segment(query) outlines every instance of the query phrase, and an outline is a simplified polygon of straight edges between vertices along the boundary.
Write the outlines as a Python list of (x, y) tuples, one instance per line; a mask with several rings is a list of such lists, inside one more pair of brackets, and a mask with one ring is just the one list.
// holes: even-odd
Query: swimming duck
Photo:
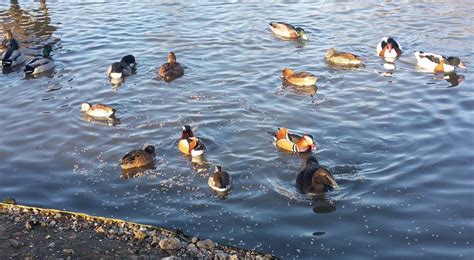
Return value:
[(154, 163), (155, 151), (155, 147), (151, 145), (147, 145), (142, 151), (141, 149), (137, 150), (133, 150), (125, 155), (120, 161), (121, 168), (125, 170), (133, 168), (143, 167), (152, 165)]
[(327, 52), (325, 57), (327, 61), (336, 65), (345, 66), (360, 66), (362, 63), (361, 59), (358, 56), (351, 53), (345, 52), (336, 52), (334, 48), (330, 48)]
[(52, 48), (50, 45), (45, 45), (43, 48), (43, 57), (41, 58), (36, 58), (32, 60), (27, 63), (25, 68), (24, 71), (26, 74), (36, 74), (50, 70), (54, 68), (55, 64), (50, 55)]
[(310, 73), (306, 72), (297, 72), (295, 73), (292, 69), (286, 68), (282, 70), (282, 76), (285, 81), (291, 84), (298, 86), (313, 86), (315, 85), (318, 78), (314, 75)]
[(427, 53), (420, 51), (414, 53), (417, 60), (418, 66), (429, 71), (438, 72), (436, 73), (443, 72), (447, 72), (447, 73), (455, 71), (455, 67), (465, 68), (465, 66), (458, 57), (449, 57), (447, 58), (441, 55), (436, 54), (432, 53)]
[(136, 65), (136, 61), (134, 56), (132, 55), (127, 55), (122, 58), (120, 62), (115, 62), (110, 65), (107, 71), (107, 74), (110, 78), (115, 79), (120, 79), (131, 75), (132, 74), (132, 70)]
[(88, 115), (92, 117), (101, 118), (108, 118), (113, 117), (116, 111), (117, 110), (109, 106), (102, 104), (91, 105), (90, 103), (85, 102), (81, 104), (81, 112), (83, 112)]
[(18, 41), (13, 38), (11, 30), (7, 30), (4, 34), (4, 39), (2, 43), (2, 45), (5, 50), (3, 53), (2, 58), (2, 66), (7, 67), (12, 67), (16, 65), (24, 63), (26, 61), (26, 57), (20, 49), (20, 45)]
[(383, 37), (377, 46), (377, 55), (383, 58), (391, 60), (395, 60), (396, 58), (401, 56), (401, 48), (399, 44), (391, 37)]
[(181, 65), (177, 62), (176, 61), (176, 57), (174, 53), (175, 52), (169, 52), (168, 55), (168, 61), (160, 66), (158, 73), (161, 78), (166, 81), (169, 82), (184, 75), (184, 71)]
[(340, 189), (337, 183), (329, 170), (320, 165), (315, 155), (314, 154), (310, 154), (307, 159), (305, 167), (299, 172), (296, 179), (296, 183), (297, 187), (301, 192), (306, 193), (322, 193), (334, 189)]
[(184, 154), (194, 156), (198, 156), (204, 154), (205, 148), (206, 150), (205, 146), (199, 138), (195, 137), (189, 125), (185, 125), (184, 124), (181, 138), (178, 144), (178, 147), (180, 151)]
[(299, 153), (303, 152), (307, 152), (317, 147), (312, 136), (308, 134), (305, 134), (301, 136), (294, 134), (289, 134), (288, 129), (281, 127), (283, 128), (278, 128), (278, 132), (269, 132), (274, 138), (276, 146), (285, 150)]
[(282, 37), (287, 38), (295, 39), (300, 38), (304, 40), (308, 40), (308, 38), (305, 33), (303, 29), (299, 27), (295, 27), (289, 24), (281, 22), (271, 22), (269, 23), (271, 31), (275, 34)]
[(214, 172), (210, 175), (210, 176), (208, 180), (208, 185), (214, 190), (215, 190), (219, 192), (225, 192), (230, 190), (232, 186), (232, 179), (230, 175), (225, 171), (222, 171), (222, 167), (216, 164)]

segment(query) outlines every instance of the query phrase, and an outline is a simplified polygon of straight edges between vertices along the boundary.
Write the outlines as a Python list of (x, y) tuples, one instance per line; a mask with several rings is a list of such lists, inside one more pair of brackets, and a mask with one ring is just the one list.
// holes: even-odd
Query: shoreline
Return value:
[(88, 257), (98, 258), (137, 257), (141, 259), (172, 257), (169, 259), (180, 258), (231, 259), (275, 259), (272, 255), (259, 252), (216, 243), (208, 239), (202, 239), (185, 235), (181, 230), (172, 231), (156, 226), (147, 225), (123, 220), (96, 216), (75, 212), (13, 204), (15, 200), (10, 200), (9, 203), (0, 202), (0, 256), (7, 258), (84, 258)]

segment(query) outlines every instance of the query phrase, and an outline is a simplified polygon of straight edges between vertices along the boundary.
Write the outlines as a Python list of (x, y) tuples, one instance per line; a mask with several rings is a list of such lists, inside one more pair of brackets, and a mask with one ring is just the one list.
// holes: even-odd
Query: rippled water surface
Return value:
[[(473, 190), (474, 104), (472, 79), (474, 31), (472, 3), (333, 3), (321, 4), (246, 3), (212, 4), (169, 2), (80, 2), (23, 3), (16, 5), (2, 1), (0, 5), (0, 21), (14, 32), (30, 55), (38, 52), (42, 44), (51, 43), (57, 66), (54, 73), (37, 78), (25, 78), (21, 67), (0, 74), (0, 198), (14, 196), (20, 203), (89, 213), (182, 229), (189, 234), (212, 238), (218, 242), (251, 248), (285, 257), (415, 257), (436, 258), (473, 257), (474, 227)], [(283, 152), (274, 147), (267, 132), (280, 126), (312, 134), (318, 143), (317, 157), (332, 170), (341, 189), (316, 198), (300, 194), (295, 187), (295, 178), (306, 157)], [(417, 71), (412, 51), (422, 50), (457, 56), (466, 61), (467, 69), (457, 71), (465, 81), (455, 85), (439, 76)], [(119, 159), (130, 150), (139, 148), (151, 143), (157, 147), (156, 167), (124, 179), (119, 166)], [(207, 145), (207, 164), (201, 165), (180, 154), (176, 146), (182, 124), (190, 124)], [(383, 61), (375, 55), (375, 46), (383, 35), (395, 35), (405, 50), (391, 77), (384, 77)], [(127, 54), (134, 54), (138, 61), (137, 73), (118, 86), (112, 85), (105, 74), (108, 65)], [(79, 111), (83, 101), (106, 103), (115, 107), (119, 121), (110, 125), (83, 119)], [(322, 58), (329, 47), (359, 54), (364, 60), (365, 68), (349, 70), (328, 67)], [(283, 67), (309, 71), (319, 76), (317, 92), (282, 85), (280, 72)], [(282, 40), (270, 34), (268, 21), (284, 21), (304, 27), (311, 41), (305, 43)], [(234, 189), (225, 197), (219, 197), (207, 187), (207, 178), (215, 164), (221, 164), (234, 178)], [(185, 76), (170, 83), (157, 79), (156, 71), (171, 50), (185, 67)]]

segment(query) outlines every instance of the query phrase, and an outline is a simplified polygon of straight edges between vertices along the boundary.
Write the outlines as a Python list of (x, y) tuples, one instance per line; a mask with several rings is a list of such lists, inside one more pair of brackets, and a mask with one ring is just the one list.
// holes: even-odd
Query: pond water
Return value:
[[(188, 234), (211, 238), (215, 241), (270, 253), (287, 258), (336, 257), (369, 258), (473, 258), (474, 226), (473, 192), (474, 102), (473, 80), (474, 6), (470, 2), (430, 3), (387, 2), (383, 3), (242, 3), (210, 4), (164, 1), (126, 2), (119, 4), (107, 1), (10, 4), (4, 1), (0, 5), (0, 20), (34, 54), (45, 42), (54, 45), (52, 54), (57, 66), (54, 72), (37, 78), (25, 78), (21, 67), (0, 75), (0, 198), (15, 197), (19, 203), (70, 210), (181, 229)], [(275, 149), (267, 132), (282, 126), (300, 133), (312, 133), (318, 145), (317, 158), (332, 171), (341, 189), (316, 198), (298, 193), (294, 179), (304, 163), (304, 157)], [(444, 80), (442, 76), (417, 71), (412, 53), (418, 50), (458, 56), (467, 63), (467, 69), (458, 70), (459, 84)], [(157, 148), (156, 167), (124, 179), (119, 166), (119, 159), (130, 150), (140, 148), (152, 143)], [(207, 145), (206, 164), (202, 165), (179, 153), (177, 143), (183, 124), (190, 124)], [(404, 50), (391, 77), (384, 77), (384, 63), (375, 53), (376, 43), (388, 33), (397, 38)], [(137, 72), (120, 85), (111, 85), (105, 73), (109, 64), (127, 54), (135, 55), (138, 62)], [(283, 67), (312, 72), (319, 77), (316, 93), (282, 85), (280, 74)], [(80, 113), (80, 102), (106, 103), (116, 108), (119, 121), (109, 124), (85, 120)], [(365, 67), (351, 70), (328, 67), (323, 57), (329, 47), (356, 53), (364, 59)], [(215, 164), (221, 164), (234, 178), (234, 187), (226, 197), (219, 197), (208, 188), (207, 179)], [(268, 28), (269, 21), (283, 21), (304, 27), (310, 40), (306, 43), (280, 40)], [(174, 51), (179, 62), (185, 66), (185, 76), (170, 83), (157, 79), (156, 71), (169, 51)]]

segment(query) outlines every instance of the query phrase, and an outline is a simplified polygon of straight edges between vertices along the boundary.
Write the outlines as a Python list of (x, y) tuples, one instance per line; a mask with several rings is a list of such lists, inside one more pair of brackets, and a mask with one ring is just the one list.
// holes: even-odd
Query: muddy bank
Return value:
[(43, 259), (48, 258), (111, 258), (127, 256), (133, 256), (141, 258), (159, 258), (171, 256), (185, 258), (234, 259), (272, 259), (272, 256), (249, 250), (241, 249), (216, 243), (208, 239), (203, 239), (188, 236), (179, 231), (170, 231), (162, 228), (114, 219), (90, 216), (85, 214), (17, 205), (4, 203), (0, 203), (0, 259), (30, 257)]

